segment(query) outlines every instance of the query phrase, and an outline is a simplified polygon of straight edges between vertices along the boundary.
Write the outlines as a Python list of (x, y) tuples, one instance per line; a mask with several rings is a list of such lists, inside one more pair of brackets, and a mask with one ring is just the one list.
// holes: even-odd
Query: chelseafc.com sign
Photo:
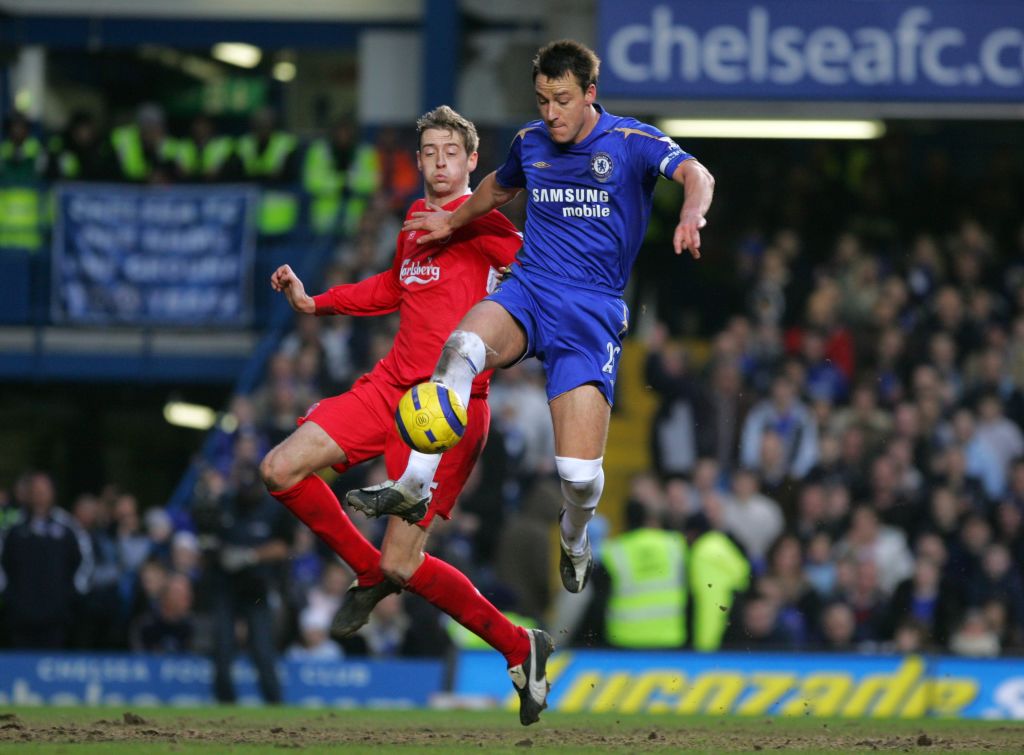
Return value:
[(1024, 98), (1024, 3), (1001, 0), (844, 0), (836, 3), (817, 0), (719, 0), (715, 2), (668, 2), (664, 0), (601, 0), (599, 17), (602, 95), (640, 97), (878, 100), (1005, 102)]

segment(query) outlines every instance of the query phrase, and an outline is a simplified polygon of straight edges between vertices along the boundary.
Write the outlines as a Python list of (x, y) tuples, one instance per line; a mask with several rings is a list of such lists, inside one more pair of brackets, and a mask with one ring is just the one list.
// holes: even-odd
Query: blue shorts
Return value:
[(545, 367), (547, 396), (549, 401), (566, 392), (587, 383), (597, 384), (610, 406), (613, 402), (622, 338), (628, 330), (629, 311), (624, 301), (615, 293), (592, 289), (533, 269), (528, 270), (516, 265), (511, 275), (486, 299), (496, 302), (508, 311), (526, 331), (527, 348), (522, 358), (536, 356)]

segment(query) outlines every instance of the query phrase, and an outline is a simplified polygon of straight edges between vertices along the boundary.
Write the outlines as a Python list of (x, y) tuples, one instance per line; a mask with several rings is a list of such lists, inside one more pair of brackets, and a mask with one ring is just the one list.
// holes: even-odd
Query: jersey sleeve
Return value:
[(635, 127), (623, 129), (631, 153), (647, 174), (654, 175), (660, 174), (670, 179), (678, 166), (684, 161), (693, 157), (682, 149), (676, 142), (655, 127), (641, 123), (636, 123)]
[(357, 283), (336, 286), (323, 293), (313, 297), (316, 308), (314, 313), (318, 316), (331, 315), (355, 315), (359, 316), (388, 314), (398, 309), (402, 295), (402, 290), (399, 280), (400, 256), (397, 252), (391, 269), (377, 274)]
[(500, 212), (493, 210), (473, 222), (475, 232), (473, 240), (476, 249), (493, 267), (498, 268), (510, 265), (514, 260), (523, 243), (522, 235), (514, 225)]
[(495, 172), (495, 178), (500, 186), (507, 189), (518, 189), (525, 188), (526, 182), (522, 164), (522, 145), (525, 134), (529, 131), (527, 127), (518, 132), (511, 145), (505, 162)]

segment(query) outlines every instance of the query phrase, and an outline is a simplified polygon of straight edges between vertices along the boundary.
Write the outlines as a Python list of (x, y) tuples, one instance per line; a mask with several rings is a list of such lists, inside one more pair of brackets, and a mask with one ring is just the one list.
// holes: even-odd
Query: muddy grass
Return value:
[(980, 752), (1024, 752), (1024, 725), (1007, 722), (885, 721), (760, 718), (755, 719), (682, 718), (667, 716), (638, 716), (547, 714), (540, 724), (527, 728), (520, 727), (514, 714), (501, 712), (423, 711), (315, 711), (280, 708), (270, 709), (214, 708), (192, 711), (170, 709), (60, 708), (25, 708), (0, 712), (0, 751), (22, 750), (26, 744), (41, 752), (179, 752), (192, 750), (262, 752), (296, 749), (315, 751), (384, 753), (429, 750), (441, 753), (474, 752), (713, 752)]

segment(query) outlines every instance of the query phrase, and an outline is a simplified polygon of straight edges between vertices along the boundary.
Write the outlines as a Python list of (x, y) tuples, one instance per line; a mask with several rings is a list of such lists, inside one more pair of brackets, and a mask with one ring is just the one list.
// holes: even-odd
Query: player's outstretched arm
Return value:
[(431, 211), (413, 213), (403, 224), (402, 232), (424, 230), (429, 232), (417, 239), (417, 243), (424, 244), (446, 238), (454, 231), (490, 211), (507, 203), (517, 195), (520, 189), (516, 188), (505, 188), (499, 185), (493, 172), (486, 176), (471, 196), (454, 212), (448, 212), (430, 204)]
[(685, 187), (685, 199), (680, 214), (680, 220), (673, 235), (673, 244), (676, 255), (680, 255), (684, 250), (688, 250), (694, 259), (699, 259), (701, 255), (700, 251), (701, 241), (699, 230), (706, 225), (705, 216), (712, 202), (715, 180), (709, 171), (695, 159), (690, 158), (680, 163), (672, 175), (673, 180)]
[(302, 281), (287, 264), (279, 267), (271, 276), (271, 285), (274, 291), (283, 292), (292, 308), (297, 312), (307, 314), (314, 314), (316, 309), (313, 298), (306, 294)]

